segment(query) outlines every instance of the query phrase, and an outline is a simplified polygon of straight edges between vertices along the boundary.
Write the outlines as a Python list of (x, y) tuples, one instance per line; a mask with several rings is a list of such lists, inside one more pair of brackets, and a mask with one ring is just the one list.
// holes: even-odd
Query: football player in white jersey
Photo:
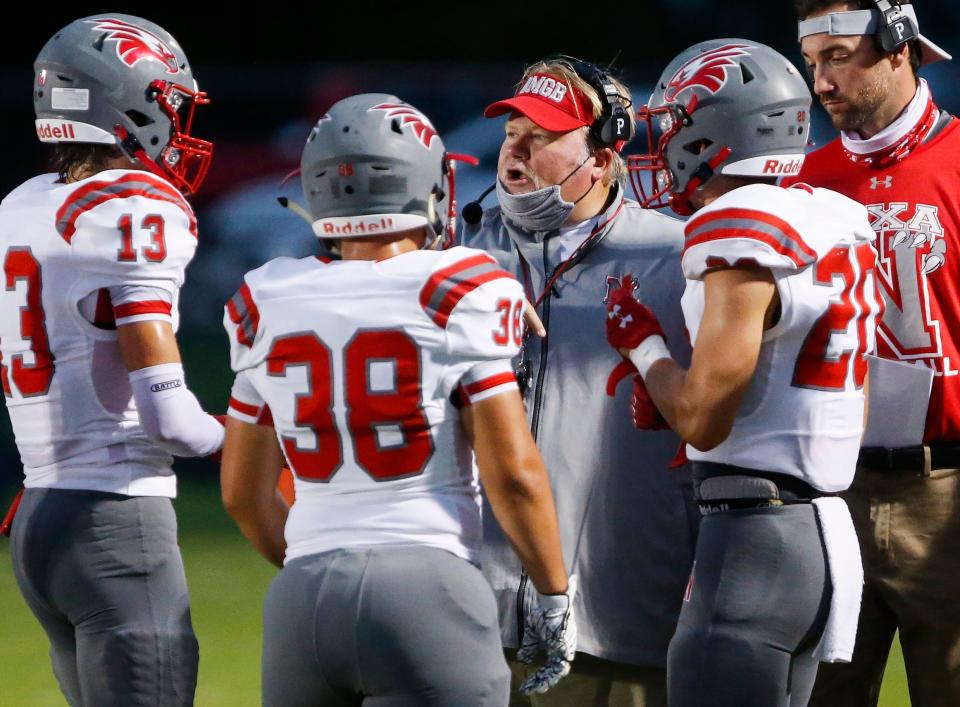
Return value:
[(778, 177), (800, 171), (808, 135), (810, 95), (796, 67), (772, 49), (748, 40), (724, 39), (697, 44), (669, 63), (639, 120), (648, 130), (648, 153), (631, 160), (639, 198), (646, 208), (669, 204), (688, 219), (681, 265), (688, 281), (682, 304), (694, 354), (688, 371), (671, 359), (655, 316), (634, 298), (630, 278), (609, 298), (607, 340), (633, 362), (642, 377), (634, 398), (635, 416), (653, 427), (658, 413), (686, 441), (703, 518), (692, 573), (668, 657), (668, 698), (672, 707), (795, 707), (807, 704), (819, 660), (850, 660), (862, 580), (857, 543), (846, 504), (830, 494), (848, 487), (853, 477), (863, 426), (866, 358), (875, 341), (875, 325), (882, 308), (875, 281), (876, 256), (864, 207), (834, 192), (800, 185), (787, 189), (776, 185)]
[[(527, 661), (542, 647), (546, 663), (520, 689), (545, 691), (568, 671), (577, 640), (572, 611), (575, 580), (566, 576), (550, 484), (529, 430), (510, 361), (519, 351), (524, 304), (522, 287), (485, 252), (467, 248), (433, 249), (452, 229), (452, 162), (430, 121), (413, 107), (388, 94), (362, 94), (338, 101), (310, 132), (301, 161), (302, 182), (315, 234), (338, 247), (343, 260), (279, 258), (248, 274), (225, 315), (236, 379), (231, 395), (222, 470), (224, 504), (257, 549), (282, 570), (267, 593), (264, 617), (263, 699), (264, 705), (507, 705), (510, 675), (501, 650), (495, 597), (478, 569), (482, 513), (473, 455), (491, 505), (533, 580), (525, 618), (529, 639), (522, 652)], [(284, 463), (294, 472), (296, 499), (291, 508), (274, 489)]]
[(35, 176), (0, 202), (0, 258), (7, 286), (0, 293), (0, 379), (25, 474), (25, 490), (12, 526), (12, 561), (20, 590), (50, 639), (53, 669), (70, 705), (192, 705), (198, 658), (171, 500), (177, 493), (171, 455), (204, 456), (222, 447), (223, 425), (205, 413), (187, 387), (175, 337), (179, 289), (197, 244), (196, 219), (184, 196), (200, 186), (213, 146), (189, 135), (194, 107), (205, 102), (180, 45), (161, 27), (135, 16), (104, 14), (73, 21), (48, 41), (36, 59), (33, 91), (38, 138), (56, 145), (57, 173)]

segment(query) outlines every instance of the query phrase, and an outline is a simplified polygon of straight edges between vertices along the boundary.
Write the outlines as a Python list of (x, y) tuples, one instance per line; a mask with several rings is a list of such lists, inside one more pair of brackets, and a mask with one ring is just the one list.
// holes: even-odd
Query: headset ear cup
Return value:
[(880, 26), (877, 31), (881, 46), (884, 51), (890, 53), (896, 52), (906, 43), (917, 38), (919, 30), (912, 18), (900, 12), (900, 3), (895, 3), (896, 7), (891, 7), (890, 2), (876, 2), (881, 14)]
[(630, 141), (634, 135), (634, 126), (626, 109), (618, 103), (613, 105), (610, 116), (606, 118), (601, 126), (600, 133), (600, 139), (603, 144), (612, 147), (619, 143), (625, 143)]

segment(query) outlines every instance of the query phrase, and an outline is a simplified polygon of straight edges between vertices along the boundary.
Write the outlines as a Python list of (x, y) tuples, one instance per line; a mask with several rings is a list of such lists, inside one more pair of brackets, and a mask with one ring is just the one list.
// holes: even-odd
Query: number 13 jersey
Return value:
[(779, 298), (779, 313), (772, 328), (764, 332), (756, 368), (740, 403), (730, 435), (718, 446), (704, 453), (688, 445), (688, 458), (794, 475), (827, 493), (847, 488), (853, 477), (863, 428), (865, 355), (875, 347), (876, 321), (883, 305), (876, 289), (876, 257), (866, 211), (860, 204), (829, 190), (799, 185), (789, 188), (760, 184), (736, 188), (697, 212), (686, 224), (682, 266), (688, 281), (682, 304), (688, 331), (695, 346), (704, 308), (704, 274), (718, 267), (770, 269)]
[(296, 498), (286, 525), (287, 559), (338, 548), (368, 545), (425, 545), (442, 548), (478, 563), (481, 534), (480, 499), (471, 449), (463, 431), (457, 407), (517, 388), (509, 359), (517, 354), (522, 337), (523, 294), (519, 284), (482, 251), (458, 247), (445, 251), (413, 251), (378, 262), (279, 258), (246, 275), (244, 284), (226, 307), (225, 323), (231, 342), (231, 361), (237, 374), (228, 414), (251, 424), (269, 415), (294, 478)]
[(117, 341), (116, 326), (144, 320), (162, 320), (177, 326), (178, 292), (197, 243), (195, 217), (181, 194), (167, 181), (140, 170), (109, 170), (66, 185), (54, 173), (33, 178), (14, 190), (0, 204), (0, 256), (4, 285), (0, 290), (0, 379), (24, 469), (26, 486), (103, 491), (127, 495), (176, 496), (176, 481), (171, 469), (172, 457), (155, 446), (142, 431)]

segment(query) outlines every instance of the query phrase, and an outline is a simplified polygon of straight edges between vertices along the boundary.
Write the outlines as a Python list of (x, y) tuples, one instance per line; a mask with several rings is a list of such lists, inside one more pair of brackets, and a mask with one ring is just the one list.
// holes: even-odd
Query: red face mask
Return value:
[(674, 177), (667, 163), (665, 154), (670, 141), (684, 126), (690, 124), (690, 114), (697, 104), (695, 97), (687, 107), (674, 103), (669, 103), (656, 108), (642, 107), (637, 111), (636, 118), (638, 132), (645, 131), (647, 153), (628, 156), (627, 164), (631, 182), (636, 197), (642, 208), (661, 208), (670, 204), (674, 185)]
[(124, 128), (118, 125), (115, 129), (121, 142), (125, 142), (135, 158), (152, 172), (171, 181), (184, 195), (196, 194), (207, 173), (212, 159), (213, 143), (190, 136), (195, 109), (199, 105), (204, 105), (210, 102), (205, 93), (194, 91), (184, 86), (155, 79), (150, 85), (159, 106), (171, 122), (171, 138), (156, 160), (149, 157), (137, 140), (130, 144), (130, 136)]

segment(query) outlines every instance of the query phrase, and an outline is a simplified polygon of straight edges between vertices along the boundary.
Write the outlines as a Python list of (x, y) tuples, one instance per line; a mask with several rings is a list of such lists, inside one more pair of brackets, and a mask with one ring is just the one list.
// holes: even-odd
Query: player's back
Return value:
[(196, 244), (192, 213), (181, 195), (166, 181), (140, 171), (110, 170), (71, 184), (61, 183), (54, 174), (40, 175), (17, 188), (0, 203), (0, 253), (5, 285), (0, 291), (0, 378), (26, 477), (25, 486), (109, 491), (124, 494), (173, 496), (176, 488), (169, 455), (157, 448), (142, 432), (117, 342), (116, 324), (159, 316), (176, 321), (176, 292)]
[(687, 224), (683, 266), (689, 284), (682, 301), (688, 329), (694, 343), (704, 310), (704, 274), (717, 267), (769, 268), (780, 300), (774, 325), (764, 332), (756, 368), (741, 401), (732, 430), (726, 440), (710, 451), (688, 450), (689, 458), (795, 475), (824, 491), (843, 490), (852, 480), (862, 432), (864, 382), (867, 370), (865, 356), (876, 344), (876, 321), (883, 307), (876, 289), (876, 254), (871, 245), (872, 235), (863, 206), (833, 191), (797, 185), (788, 189), (759, 184), (732, 190), (695, 214)]
[(515, 383), (509, 362), (520, 344), (521, 287), (488, 256), (472, 249), (455, 248), (445, 251), (414, 251), (377, 262), (362, 260), (278, 259), (248, 274), (242, 287), (227, 306), (226, 324), (231, 336), (233, 368), (239, 373), (231, 399), (231, 415), (253, 421), (267, 405), (295, 479), (296, 499), (287, 523), (287, 559), (341, 547), (378, 544), (438, 546), (476, 562), (480, 535), (479, 494), (470, 451), (456, 407), (462, 396), (475, 401)]

